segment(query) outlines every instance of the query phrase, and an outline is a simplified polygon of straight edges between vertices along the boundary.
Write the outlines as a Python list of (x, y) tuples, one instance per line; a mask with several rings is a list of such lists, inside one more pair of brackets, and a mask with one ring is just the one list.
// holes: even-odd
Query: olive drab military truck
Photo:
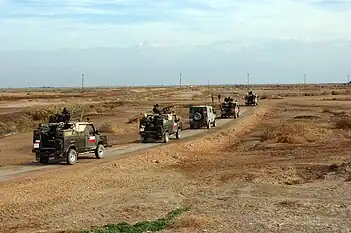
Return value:
[(104, 157), (104, 152), (107, 145), (107, 138), (105, 135), (101, 135), (92, 123), (86, 122), (54, 122), (50, 123), (41, 124), (33, 131), (33, 148), (32, 152), (36, 154), (36, 160), (46, 165), (51, 160), (66, 160), (67, 164), (72, 165), (76, 163), (79, 155), (91, 153), (95, 153), (96, 158), (101, 159)]
[(246, 107), (247, 106), (253, 106), (251, 105), (257, 106), (258, 104), (258, 100), (259, 96), (255, 93), (252, 91), (248, 91), (248, 93), (246, 93), (244, 97)]
[(231, 97), (226, 97), (228, 98), (225, 98), (223, 103), (221, 105), (221, 118), (225, 118), (232, 117), (235, 119), (239, 117), (240, 113), (240, 107), (238, 101), (234, 101)]
[(158, 114), (152, 113), (154, 114), (145, 114), (139, 121), (139, 126), (140, 142), (146, 142), (150, 139), (157, 140), (155, 141), (161, 140), (166, 144), (169, 140), (170, 136), (175, 135), (176, 139), (180, 139), (180, 133), (182, 129), (182, 124), (179, 118), (174, 114), (166, 113), (162, 113)]
[(211, 126), (216, 127), (216, 113), (212, 106), (204, 105), (202, 106), (191, 106), (189, 109), (189, 121), (190, 129), (197, 129), (206, 126), (210, 130)]

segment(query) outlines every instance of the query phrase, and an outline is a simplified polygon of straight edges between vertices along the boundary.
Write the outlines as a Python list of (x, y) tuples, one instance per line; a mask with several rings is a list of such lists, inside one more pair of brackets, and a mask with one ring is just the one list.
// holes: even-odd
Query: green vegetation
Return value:
[(165, 218), (158, 219), (154, 221), (145, 221), (139, 222), (133, 225), (123, 222), (123, 223), (107, 225), (101, 228), (96, 229), (86, 230), (80, 231), (80, 233), (142, 233), (148, 231), (153, 231), (153, 232), (162, 230), (166, 228), (171, 224), (173, 219), (179, 216), (183, 213), (189, 211), (189, 208), (182, 208), (174, 210), (167, 214)]

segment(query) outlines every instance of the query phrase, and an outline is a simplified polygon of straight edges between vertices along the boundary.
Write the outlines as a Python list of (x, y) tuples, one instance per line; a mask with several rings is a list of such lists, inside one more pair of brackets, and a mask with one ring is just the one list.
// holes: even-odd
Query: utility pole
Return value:
[(206, 104), (207, 106), (207, 101), (210, 94), (210, 81), (209, 79), (207, 84), (208, 94), (206, 98)]
[(181, 86), (179, 86), (181, 90), (182, 86), (182, 73), (180, 73), (179, 78), (179, 85)]
[(247, 89), (249, 89), (250, 81), (250, 75), (251, 74), (247, 73)]
[(306, 76), (308, 75), (304, 74), (304, 84), (306, 87)]
[(81, 79), (81, 91), (83, 94), (84, 90), (84, 74), (82, 74)]

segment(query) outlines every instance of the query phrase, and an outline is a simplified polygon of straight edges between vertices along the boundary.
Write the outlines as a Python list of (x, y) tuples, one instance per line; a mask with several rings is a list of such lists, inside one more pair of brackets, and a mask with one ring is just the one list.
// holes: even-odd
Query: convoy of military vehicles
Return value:
[[(104, 158), (105, 149), (108, 145), (107, 136), (99, 132), (93, 123), (89, 122), (75, 121), (70, 121), (70, 114), (65, 107), (62, 114), (56, 114), (50, 117), (48, 123), (39, 124), (33, 133), (33, 147), (32, 151), (36, 156), (36, 161), (46, 165), (50, 161), (64, 161), (70, 165), (75, 164), (81, 155), (94, 153), (97, 159)], [(171, 136), (180, 139), (183, 128), (181, 119), (168, 107), (159, 110), (159, 105), (155, 104), (153, 109), (153, 113), (145, 113), (139, 120), (139, 128), (140, 142), (157, 141), (168, 143)], [(212, 127), (216, 127), (216, 112), (212, 105), (198, 105), (189, 107), (189, 125), (190, 129), (198, 129), (204, 127), (208, 129)], [(233, 117), (235, 119), (240, 116), (240, 106), (237, 100), (234, 101), (231, 97), (226, 97), (221, 105), (220, 118), (227, 118)], [(250, 90), (244, 97), (246, 106), (258, 105), (258, 95)]]

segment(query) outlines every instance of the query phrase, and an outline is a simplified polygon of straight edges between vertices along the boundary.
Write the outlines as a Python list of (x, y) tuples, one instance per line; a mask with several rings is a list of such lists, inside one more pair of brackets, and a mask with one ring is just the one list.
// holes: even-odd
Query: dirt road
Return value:
[[(37, 163), (32, 162), (28, 164), (15, 166), (11, 166), (1, 169), (0, 174), (0, 181), (4, 181), (14, 179), (26, 175), (30, 172), (40, 171), (42, 172), (50, 170), (62, 168), (62, 164), (56, 164), (44, 165)], [(129, 153), (134, 152), (145, 149), (163, 145), (165, 145), (161, 143), (132, 143), (125, 145), (116, 147), (108, 148), (106, 152), (104, 160), (114, 159), (116, 156), (120, 156), (125, 155)], [(209, 131), (213, 131), (224, 126), (224, 125), (233, 120), (234, 119), (216, 119), (217, 127), (209, 130), (207, 129), (184, 130), (181, 134), (181, 138), (187, 138), (200, 135), (205, 133)], [(97, 163), (97, 160), (93, 159), (82, 159), (77, 163)], [(241, 108), (241, 117), (245, 117), (245, 113), (248, 108)], [(176, 140), (172, 138), (170, 142), (174, 142)], [(87, 158), (94, 158), (94, 156), (91, 156)]]

